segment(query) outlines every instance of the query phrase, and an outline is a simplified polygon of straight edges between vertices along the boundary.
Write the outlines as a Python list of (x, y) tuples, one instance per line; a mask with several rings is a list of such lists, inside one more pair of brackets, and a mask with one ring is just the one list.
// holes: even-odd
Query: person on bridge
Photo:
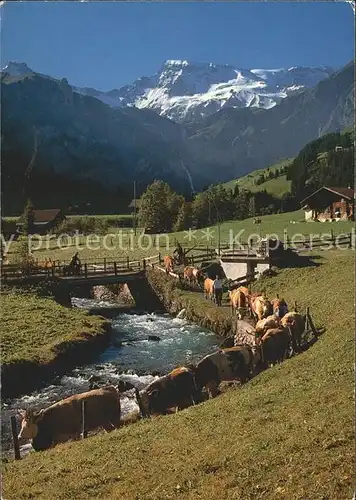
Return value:
[(215, 299), (217, 306), (222, 306), (222, 298), (223, 292), (222, 281), (217, 274), (216, 278), (213, 283), (213, 287)]
[(70, 262), (70, 266), (80, 266), (80, 260), (78, 254), (78, 252), (76, 252), (73, 256)]
[(178, 242), (177, 241), (177, 246), (173, 253), (173, 256), (175, 260), (177, 265), (183, 264), (184, 262), (184, 251), (180, 243)]

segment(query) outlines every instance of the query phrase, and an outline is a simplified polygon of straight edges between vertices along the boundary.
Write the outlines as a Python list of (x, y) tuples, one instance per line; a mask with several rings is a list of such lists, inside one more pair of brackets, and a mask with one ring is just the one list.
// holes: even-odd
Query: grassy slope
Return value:
[[(223, 184), (227, 188), (232, 190), (235, 186), (237, 181), (241, 189), (246, 189), (252, 192), (266, 190), (270, 194), (280, 198), (286, 193), (290, 191), (291, 182), (287, 180), (285, 175), (278, 177), (278, 178), (269, 180), (259, 185), (255, 185), (254, 182), (263, 172), (266, 176), (267, 168), (263, 168), (254, 171), (242, 177)], [(289, 164), (293, 160), (289, 159), (286, 159), (270, 166), (269, 170), (273, 172), (277, 169)]]
[(352, 497), (352, 459), (354, 455), (353, 402), (353, 290), (354, 252), (347, 250), (324, 252), (316, 262), (321, 264), (319, 268), (288, 269), (281, 271), (277, 277), (266, 279), (263, 285), (271, 295), (278, 291), (288, 299), (310, 306), (316, 324), (327, 326), (327, 331), (314, 346), (304, 353), (266, 371), (240, 389), (232, 390), (213, 400), (171, 416), (161, 417), (131, 425), (109, 434), (101, 434), (78, 443), (67, 443), (49, 451), (30, 455), (20, 462), (13, 462), (4, 466), (4, 498), (9, 499), (92, 499), (96, 498), (125, 500), (140, 499), (154, 500), (180, 498), (191, 499), (311, 499), (346, 500)]
[(0, 301), (2, 321), (2, 362), (6, 363), (21, 359), (42, 362), (47, 362), (55, 357), (54, 347), (65, 341), (82, 340), (89, 335), (95, 335), (102, 331), (105, 320), (100, 317), (90, 316), (84, 311), (66, 308), (58, 304), (54, 300), (47, 298), (40, 298), (33, 294), (28, 293), (24, 294), (6, 293), (0, 296)]

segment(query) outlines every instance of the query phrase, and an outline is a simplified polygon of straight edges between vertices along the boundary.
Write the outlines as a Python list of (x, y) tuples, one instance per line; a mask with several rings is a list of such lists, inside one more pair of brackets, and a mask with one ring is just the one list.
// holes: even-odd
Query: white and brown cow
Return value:
[(194, 404), (201, 398), (195, 382), (194, 373), (192, 369), (188, 367), (180, 367), (175, 369), (166, 375), (159, 378), (150, 383), (146, 388), (137, 394), (140, 409), (143, 416), (147, 416), (151, 414), (159, 414), (166, 413), (170, 408), (182, 409)]
[(188, 266), (184, 268), (183, 275), (184, 279), (188, 281), (192, 284), (200, 285), (199, 284), (202, 277), (202, 270), (192, 266)]
[(20, 432), (18, 437), (20, 441), (28, 440), (32, 439), (32, 446), (36, 451), (45, 450), (58, 443), (79, 438), (82, 430), (82, 402), (85, 401), (85, 429), (89, 431), (101, 428), (110, 431), (120, 426), (120, 417), (121, 413), (119, 393), (115, 387), (108, 386), (71, 396), (37, 412), (31, 409), (22, 412), (23, 419)]
[(197, 365), (195, 369), (195, 379), (199, 389), (206, 387), (210, 397), (215, 397), (218, 393), (218, 386), (222, 381), (237, 380), (245, 383), (251, 376), (251, 374), (261, 361), (260, 349), (256, 347), (242, 346), (238, 346), (220, 350), (212, 354), (205, 356)]

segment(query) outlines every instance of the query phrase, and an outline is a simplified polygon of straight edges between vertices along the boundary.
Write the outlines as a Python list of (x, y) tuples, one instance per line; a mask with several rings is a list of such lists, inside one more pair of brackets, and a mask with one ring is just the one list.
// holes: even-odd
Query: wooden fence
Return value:
[(142, 260), (130, 261), (129, 259), (112, 261), (107, 259), (89, 259), (84, 262), (75, 270), (69, 266), (69, 262), (64, 262), (58, 263), (57, 261), (37, 262), (30, 263), (30, 266), (22, 266), (19, 264), (9, 264), (1, 266), (1, 275), (4, 280), (13, 278), (17, 278), (30, 276), (47, 277), (52, 277), (56, 276), (62, 277), (72, 275), (77, 275), (87, 277), (101, 275), (118, 275), (122, 274), (143, 271), (146, 267), (147, 263), (160, 263), (160, 254), (141, 259)]

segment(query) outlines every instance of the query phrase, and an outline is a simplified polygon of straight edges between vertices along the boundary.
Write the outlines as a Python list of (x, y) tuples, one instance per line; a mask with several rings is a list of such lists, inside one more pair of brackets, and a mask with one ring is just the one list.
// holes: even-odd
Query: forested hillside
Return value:
[(354, 134), (351, 130), (341, 133), (331, 133), (307, 144), (300, 152), (291, 164), (288, 170), (287, 179), (291, 181), (291, 194), (299, 201), (323, 185), (343, 187), (353, 186), (354, 182)]

